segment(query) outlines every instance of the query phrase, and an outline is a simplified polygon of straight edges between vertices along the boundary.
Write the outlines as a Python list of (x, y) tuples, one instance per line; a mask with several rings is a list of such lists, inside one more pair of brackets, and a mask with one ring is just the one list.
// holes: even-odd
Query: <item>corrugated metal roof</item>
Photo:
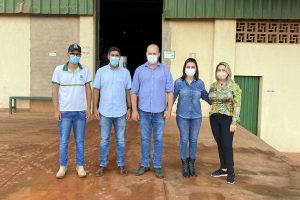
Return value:
[(15, 13), (19, 13), (42, 14), (72, 14), (89, 15), (93, 15), (94, 9), (94, 1), (92, 0), (0, 0), (0, 14)]
[(300, 19), (300, 0), (164, 0), (164, 18), (216, 18), (239, 19)]

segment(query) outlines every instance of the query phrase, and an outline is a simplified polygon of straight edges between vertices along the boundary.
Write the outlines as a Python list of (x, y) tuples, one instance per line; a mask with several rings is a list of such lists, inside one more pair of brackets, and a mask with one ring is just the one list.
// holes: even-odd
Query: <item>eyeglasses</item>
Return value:
[(69, 53), (69, 55), (81, 56), (81, 53)]

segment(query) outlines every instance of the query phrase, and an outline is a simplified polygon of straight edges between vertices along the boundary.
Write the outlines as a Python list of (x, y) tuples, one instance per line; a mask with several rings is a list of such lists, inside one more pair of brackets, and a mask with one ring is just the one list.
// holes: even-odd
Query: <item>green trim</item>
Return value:
[(60, 85), (63, 86), (84, 86), (86, 84), (63, 84), (65, 85)]
[(92, 80), (87, 82), (84, 84), (88, 84), (92, 82)]
[(51, 82), (54, 84), (60, 85), (60, 84), (54, 81)]
[[(63, 70), (64, 71), (70, 72), (68, 70), (68, 66), (69, 62), (68, 62), (64, 65)], [(81, 71), (83, 68), (81, 64), (79, 63), (78, 62), (78, 66)], [(76, 69), (75, 73), (77, 71)]]

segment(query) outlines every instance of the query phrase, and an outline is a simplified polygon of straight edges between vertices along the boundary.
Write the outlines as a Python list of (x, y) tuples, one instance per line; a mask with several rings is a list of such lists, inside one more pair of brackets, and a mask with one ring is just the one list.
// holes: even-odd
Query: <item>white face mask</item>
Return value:
[(196, 71), (196, 68), (185, 68), (185, 71), (186, 75), (191, 77), (195, 75)]
[(147, 59), (149, 64), (156, 64), (158, 60), (158, 56), (156, 55), (147, 55)]
[(225, 80), (227, 78), (228, 74), (226, 72), (222, 71), (218, 72), (217, 71), (217, 75), (218, 79)]

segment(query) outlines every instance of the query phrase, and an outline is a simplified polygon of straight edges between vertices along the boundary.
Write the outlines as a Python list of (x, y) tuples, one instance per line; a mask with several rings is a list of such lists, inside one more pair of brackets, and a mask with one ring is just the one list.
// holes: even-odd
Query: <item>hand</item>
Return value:
[(98, 110), (95, 110), (94, 113), (94, 117), (99, 120), (100, 118), (100, 116)]
[(91, 113), (90, 109), (87, 109), (86, 112), (86, 119), (89, 119), (91, 115)]
[(132, 113), (132, 118), (135, 122), (136, 121), (140, 120), (138, 111), (137, 110), (133, 110)]
[(164, 113), (164, 115), (165, 121), (169, 121), (171, 116), (171, 111), (166, 110)]
[(230, 132), (233, 133), (236, 131), (237, 127), (236, 125), (230, 125)]
[(59, 111), (55, 111), (54, 114), (55, 120), (57, 121), (61, 121), (61, 112)]
[(131, 118), (131, 109), (128, 109), (126, 115), (126, 120), (130, 120)]

